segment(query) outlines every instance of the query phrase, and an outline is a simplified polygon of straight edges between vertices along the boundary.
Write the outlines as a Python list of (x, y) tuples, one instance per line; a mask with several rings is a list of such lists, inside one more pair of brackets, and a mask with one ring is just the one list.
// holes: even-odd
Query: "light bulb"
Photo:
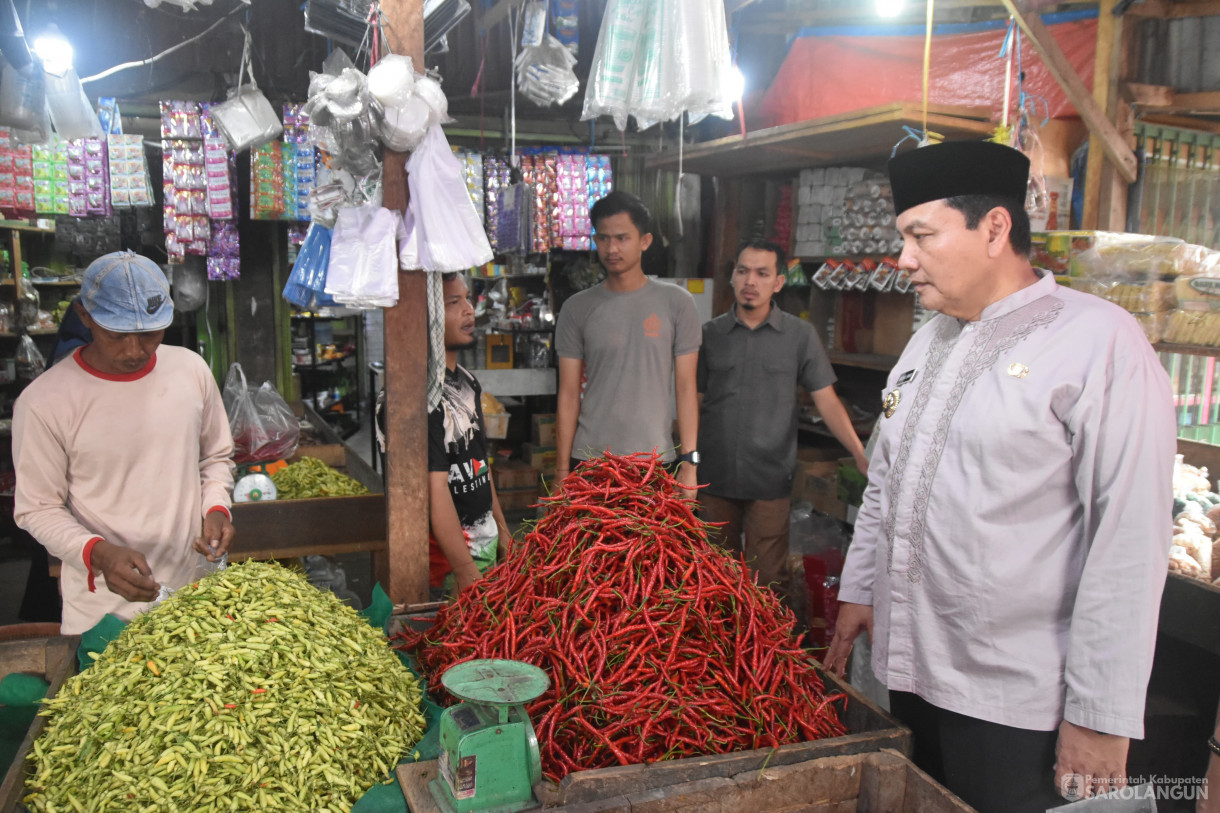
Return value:
[(745, 88), (745, 77), (738, 67), (732, 66), (725, 76), (725, 89), (727, 98), (731, 100), (738, 100), (743, 97)]
[(34, 40), (34, 50), (43, 64), (43, 68), (47, 73), (57, 76), (64, 76), (73, 67), (73, 48), (53, 22), (44, 32)]
[(902, 12), (904, 5), (904, 0), (876, 0), (876, 11), (879, 17), (894, 17), (898, 15)]

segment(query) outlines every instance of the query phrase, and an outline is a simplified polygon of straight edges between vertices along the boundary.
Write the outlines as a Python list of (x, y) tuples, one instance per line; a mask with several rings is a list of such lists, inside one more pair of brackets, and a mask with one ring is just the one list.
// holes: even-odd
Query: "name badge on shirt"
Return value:
[(900, 387), (914, 380), (917, 375), (917, 369), (911, 369), (901, 374), (896, 382), (896, 386)]

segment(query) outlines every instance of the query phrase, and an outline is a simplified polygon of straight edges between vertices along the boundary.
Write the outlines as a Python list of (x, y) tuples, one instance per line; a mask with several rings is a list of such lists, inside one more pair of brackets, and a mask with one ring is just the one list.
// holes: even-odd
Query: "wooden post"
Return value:
[[(428, 346), (426, 283), (423, 271), (404, 271), (399, 274), (399, 304), (384, 311), (387, 460), (386, 477), (388, 555), (374, 560), (378, 578), (387, 581), (386, 589), (395, 604), (424, 602), (428, 595), (428, 498), (426, 397)], [(410, 56), (417, 72), (423, 72), (423, 0), (382, 0), (387, 39), (392, 52)], [(404, 154), (386, 151), (383, 168), (383, 206), (405, 212), (408, 197)]]
[[(1109, 120), (1115, 122), (1117, 132), (1130, 147), (1134, 121), (1130, 105), (1118, 97), (1118, 82), (1123, 66), (1125, 51), (1120, 45), (1123, 37), (1123, 19), (1112, 14), (1116, 0), (1100, 0), (1093, 84), (1093, 98)], [(1126, 207), (1126, 183), (1115, 172), (1112, 164), (1105, 161), (1105, 146), (1099, 133), (1092, 130), (1090, 135), (1082, 225), (1083, 229), (1124, 230)]]

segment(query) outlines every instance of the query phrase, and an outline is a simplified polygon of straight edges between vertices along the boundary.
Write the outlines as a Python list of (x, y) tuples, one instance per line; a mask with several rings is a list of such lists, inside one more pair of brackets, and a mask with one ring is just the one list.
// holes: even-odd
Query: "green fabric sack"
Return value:
[(94, 627), (82, 634), (81, 643), (78, 649), (78, 664), (81, 672), (93, 664), (93, 658), (90, 653), (99, 654), (103, 652), (112, 640), (118, 637), (127, 623), (110, 614), (106, 614)]

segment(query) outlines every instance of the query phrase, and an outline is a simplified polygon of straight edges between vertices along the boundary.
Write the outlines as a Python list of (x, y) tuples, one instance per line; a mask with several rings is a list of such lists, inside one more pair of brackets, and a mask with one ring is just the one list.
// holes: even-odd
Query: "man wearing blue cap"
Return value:
[(33, 381), (15, 403), (13, 442), (16, 471), (15, 520), (61, 561), (62, 630), (66, 635), (85, 632), (109, 612), (126, 621), (145, 608), (162, 586), (173, 591), (201, 575), (200, 556), (214, 563), (226, 552), (234, 534), (229, 512), (232, 484), (232, 438), (219, 391), (207, 365), (190, 349), (160, 345), (173, 316), (169, 286), (161, 269), (146, 257), (120, 251), (96, 259), (85, 271), (78, 313), (93, 339)]
[(1053, 276), (1029, 263), (1030, 225), (1024, 209), (1029, 162), (1020, 152), (989, 142), (956, 142), (918, 148), (889, 162), (897, 224), (905, 240), (898, 266), (908, 272), (923, 305), (939, 313), (913, 336), (887, 381), (867, 489), (842, 574), (840, 616), (825, 664), (841, 674), (853, 642), (862, 631), (871, 634), (875, 675), (889, 688), (891, 709), (914, 733), (915, 761), (982, 813), (1039, 813), (1060, 803), (1124, 784), (1129, 738), (1143, 736), (1144, 707), (1170, 546), (1171, 477), (1176, 430), (1168, 378), (1136, 320), (1112, 302), (1058, 286)]

